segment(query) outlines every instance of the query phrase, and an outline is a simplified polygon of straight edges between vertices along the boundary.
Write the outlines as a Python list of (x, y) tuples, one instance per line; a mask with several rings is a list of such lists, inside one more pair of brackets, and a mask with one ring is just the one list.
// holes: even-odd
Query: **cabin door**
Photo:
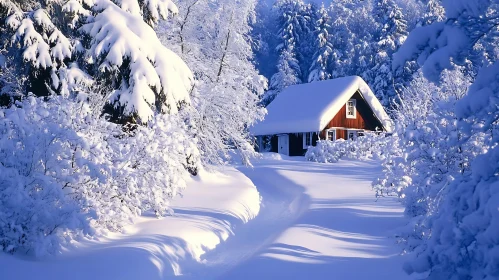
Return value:
[(278, 153), (282, 154), (290, 156), (289, 155), (289, 135), (279, 135), (278, 138)]

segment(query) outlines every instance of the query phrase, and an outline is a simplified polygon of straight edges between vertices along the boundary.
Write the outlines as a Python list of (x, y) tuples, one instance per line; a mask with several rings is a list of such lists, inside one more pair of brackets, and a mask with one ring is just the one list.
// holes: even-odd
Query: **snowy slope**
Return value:
[(232, 234), (234, 229), (257, 215), (260, 208), (260, 196), (253, 184), (248, 178), (233, 168), (226, 168), (222, 174), (202, 174), (201, 179), (190, 181), (183, 198), (179, 198), (172, 204), (176, 215), (159, 220), (152, 217), (140, 218), (134, 226), (130, 226), (123, 235), (117, 234), (91, 242), (83, 242), (61, 255), (51, 259), (33, 260), (21, 255), (0, 254), (1, 279), (49, 279), (53, 280), (62, 279), (121, 279), (145, 279), (149, 280), (169, 278), (180, 274), (193, 263), (197, 263), (204, 252), (213, 248)]

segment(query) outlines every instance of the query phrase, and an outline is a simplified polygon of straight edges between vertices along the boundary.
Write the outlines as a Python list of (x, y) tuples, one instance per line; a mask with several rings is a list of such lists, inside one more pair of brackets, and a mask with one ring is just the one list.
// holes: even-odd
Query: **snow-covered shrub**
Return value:
[[(469, 171), (469, 163), (480, 151), (461, 141), (465, 137), (458, 128), (458, 120), (454, 111), (455, 103), (463, 97), (469, 85), (468, 80), (460, 70), (443, 72), (440, 85), (436, 86), (421, 75), (417, 75), (409, 87), (404, 90), (400, 97), (400, 103), (396, 105), (394, 113), (397, 126), (391, 147), (382, 163), (384, 175), (372, 183), (378, 197), (387, 196), (396, 196), (400, 197), (405, 206), (405, 214), (413, 219), (412, 226), (408, 227), (406, 232), (400, 233), (401, 239), (412, 249), (421, 243), (424, 236), (429, 235), (429, 226), (425, 217), (433, 214), (438, 207), (443, 195), (443, 190), (458, 177)], [(482, 139), (474, 138), (478, 143)]]
[[(448, 97), (433, 105), (427, 120), (411, 131), (406, 140), (414, 144), (404, 151), (412, 181), (406, 192), (406, 213), (414, 216), (417, 221), (409, 234), (409, 250), (414, 252), (415, 259), (405, 265), (407, 273), (427, 273), (429, 279), (499, 279), (499, 238), (499, 234), (498, 161), (499, 88), (497, 80), (499, 73), (497, 34), (499, 3), (495, 0), (474, 1), (458, 0), (443, 0), (443, 4), (448, 21), (436, 22), (417, 29), (411, 33), (407, 41), (395, 58), (395, 68), (408, 60), (417, 58), (422, 65), (425, 76), (437, 82), (443, 70), (460, 66), (474, 79), (470, 87), (465, 83), (460, 84), (459, 79), (452, 78), (454, 89), (448, 87), (440, 92), (448, 93)], [(439, 81), (439, 88), (445, 88), (445, 82)]]
[[(499, 261), (498, 254), (499, 242), (497, 238), (499, 231), (499, 201), (498, 188), (499, 136), (498, 130), (499, 111), (497, 105), (499, 101), (497, 77), (499, 70), (499, 62), (482, 70), (464, 98), (457, 103), (456, 110), (457, 116), (461, 118), (460, 132), (466, 136), (463, 151), (471, 150), (480, 155), (470, 162), (468, 170), (459, 176), (455, 176), (454, 180), (441, 190), (438, 203), (432, 212), (428, 213), (425, 219), (429, 234), (423, 238), (422, 244), (415, 249), (417, 259), (405, 265), (405, 270), (409, 273), (430, 271), (430, 277), (437, 279), (445, 278), (466, 279), (495, 279), (499, 277)], [(470, 122), (481, 123), (478, 125), (469, 125)]]
[(187, 134), (182, 120), (177, 116), (158, 115), (147, 127), (138, 126), (130, 133), (126, 133), (120, 126), (107, 122), (93, 113), (85, 102), (74, 102), (63, 97), (51, 98), (46, 101), (39, 98), (30, 97), (10, 108), (0, 110), (0, 248), (10, 252), (23, 249), (31, 250), (37, 255), (56, 253), (60, 246), (79, 236), (103, 233), (107, 230), (117, 231), (134, 217), (144, 211), (152, 211), (157, 215), (163, 215), (169, 211), (168, 202), (186, 185), (184, 180), (188, 175), (187, 169), (195, 170), (198, 157), (195, 144)]
[(305, 160), (310, 161), (325, 163), (332, 163), (337, 162), (343, 157), (345, 153), (344, 149), (344, 145), (345, 140), (341, 139), (334, 141), (323, 140), (317, 141), (316, 147), (309, 147), (305, 155)]
[(339, 139), (335, 141), (324, 140), (318, 141), (316, 147), (309, 147), (305, 156), (306, 160), (311, 161), (325, 163), (332, 163), (337, 162), (342, 158), (346, 158), (359, 160), (376, 159), (384, 157), (385, 150), (391, 138), (383, 133), (381, 134), (366, 132), (364, 136), (360, 136), (355, 141), (349, 140)]

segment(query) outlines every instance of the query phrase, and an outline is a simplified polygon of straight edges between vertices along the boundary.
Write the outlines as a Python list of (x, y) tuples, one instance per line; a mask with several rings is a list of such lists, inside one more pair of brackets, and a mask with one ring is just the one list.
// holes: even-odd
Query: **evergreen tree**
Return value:
[(175, 113), (181, 106), (190, 102), (188, 92), (191, 88), (192, 78), (191, 72), (180, 58), (162, 46), (152, 28), (160, 19), (178, 11), (176, 7), (171, 1), (131, 1), (116, 3), (109, 0), (100, 0), (92, 2), (81, 0), (36, 2), (30, 6), (23, 2), (22, 6), (12, 2), (2, 1), (0, 5), (11, 8), (2, 8), (3, 13), (2, 30), (8, 30), (17, 48), (9, 51), (6, 56), (17, 60), (13, 65), (28, 62), (27, 72), (26, 90), (40, 96), (77, 92), (77, 86), (89, 78), (100, 84), (106, 85), (110, 90), (104, 94), (110, 95), (108, 110), (113, 120), (122, 123), (130, 122), (145, 123), (156, 113)]
[[(9, 24), (0, 24), (0, 106), (8, 106), (12, 104), (15, 99), (18, 99), (26, 93), (25, 82), (27, 72), (23, 66), (22, 59), (16, 58), (20, 55), (15, 47), (10, 43), (12, 34), (8, 25)], [(22, 13), (21, 9), (15, 2), (3, 0), (0, 3), (0, 22), (5, 23), (9, 16), (15, 13)], [(26, 1), (25, 4), (33, 4)]]
[[(374, 66), (368, 75), (370, 84), (373, 90), (384, 106), (388, 106), (392, 103), (396, 95), (396, 88), (403, 86), (403, 81), (396, 79), (394, 71), (392, 71), (392, 56), (404, 42), (407, 36), (407, 26), (402, 11), (394, 0), (375, 0), (373, 10), (373, 16), (376, 22), (377, 30), (374, 39), (373, 51), (377, 54), (374, 58)], [(401, 72), (396, 74), (400, 76)]]
[(316, 46), (317, 50), (314, 55), (311, 66), (308, 81), (311, 82), (329, 79), (331, 75), (329, 72), (329, 66), (331, 58), (333, 51), (333, 46), (331, 42), (330, 30), (331, 28), (330, 23), (331, 19), (328, 12), (323, 3), (318, 11), (318, 15), (319, 19), (316, 21), (315, 34), (316, 32)]
[(300, 54), (298, 47), (300, 46), (305, 33), (308, 29), (307, 5), (301, 0), (278, 0), (274, 7), (276, 13), (278, 14), (277, 21), (280, 27), (278, 36), (280, 41), (276, 49), (279, 54), (279, 58), (277, 66), (277, 72), (271, 78), (269, 91), (264, 95), (262, 103), (267, 106), (282, 90), (288, 86), (301, 83), (303, 74), (299, 59)]
[(330, 8), (330, 13), (332, 16), (332, 35), (333, 53), (330, 72), (333, 78), (354, 75), (365, 77), (367, 71), (373, 67), (372, 33), (374, 33), (374, 22), (371, 15), (371, 8), (370, 1), (348, 0), (332, 1)]
[(443, 21), (445, 18), (445, 11), (442, 5), (442, 0), (424, 0), (423, 2), (425, 6), (425, 11), (423, 15), (423, 19), (421, 23), (421, 25), (428, 25), (437, 22)]

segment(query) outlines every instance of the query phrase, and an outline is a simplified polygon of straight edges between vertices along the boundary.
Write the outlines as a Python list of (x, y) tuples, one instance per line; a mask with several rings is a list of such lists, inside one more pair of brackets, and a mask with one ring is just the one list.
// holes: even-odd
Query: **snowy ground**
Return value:
[[(369, 184), (379, 171), (379, 166), (374, 162), (341, 161), (335, 164), (323, 164), (306, 162), (301, 158), (280, 160), (267, 154), (265, 159), (258, 161), (253, 168), (238, 168), (247, 178), (235, 170), (229, 168), (225, 175), (205, 175), (203, 181), (192, 182), (184, 198), (176, 202), (176, 215), (159, 221), (146, 217), (128, 231), (125, 237), (117, 237), (63, 254), (55, 259), (36, 262), (6, 255), (0, 255), (1, 274), (8, 279), (31, 279), (35, 274), (37, 279), (157, 279), (168, 279), (175, 274), (183, 279), (409, 279), (402, 270), (403, 257), (399, 256), (400, 250), (391, 237), (396, 229), (405, 223), (400, 205), (394, 200), (375, 201)], [(258, 192), (263, 197), (260, 210)], [(258, 216), (244, 225), (259, 211)], [(220, 240), (228, 240), (216, 246)], [(257, 192), (251, 182), (258, 188)]]
[(79, 243), (77, 248), (73, 248), (54, 258), (34, 261), (22, 255), (13, 256), (0, 253), (0, 279), (43, 279), (57, 280), (61, 279), (101, 280), (99, 279), (140, 280), (169, 279), (172, 275), (181, 274), (193, 264), (198, 264), (201, 255), (207, 250), (212, 249), (223, 240), (227, 239), (240, 226), (257, 215), (260, 209), (260, 197), (255, 187), (249, 179), (233, 168), (226, 168), (223, 174), (202, 174), (202, 178), (189, 183), (183, 197), (176, 200), (173, 204), (175, 215), (158, 220), (152, 217), (140, 218), (135, 225), (127, 228), (125, 234), (115, 234), (97, 241)]
[(410, 279), (402, 270), (404, 258), (399, 255), (400, 251), (392, 237), (397, 228), (405, 225), (401, 205), (393, 199), (375, 201), (370, 184), (380, 171), (379, 163), (373, 162), (342, 161), (334, 164), (325, 164), (306, 162), (301, 158), (289, 158), (285, 160), (264, 159), (255, 164), (255, 168), (238, 168), (254, 182), (263, 198), (261, 213), (226, 242), (203, 256), (205, 267), (198, 268), (187, 278), (192, 279), (374, 279), (393, 280)]

